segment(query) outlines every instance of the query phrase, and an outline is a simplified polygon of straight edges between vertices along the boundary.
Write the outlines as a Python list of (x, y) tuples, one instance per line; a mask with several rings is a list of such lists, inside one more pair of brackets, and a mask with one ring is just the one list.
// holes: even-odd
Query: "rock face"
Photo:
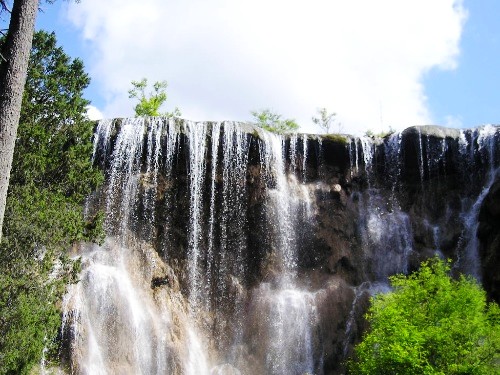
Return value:
[[(342, 374), (343, 364), (366, 327), (362, 317), (371, 295), (388, 290), (387, 276), (414, 271), (422, 260), (436, 254), (454, 259), (455, 269), (483, 280), (491, 298), (499, 300), (498, 256), (500, 243), (500, 181), (493, 183), (500, 163), (499, 129), (491, 126), (465, 131), (432, 127), (414, 127), (379, 140), (338, 135), (330, 136), (294, 135), (283, 138), (242, 123), (197, 123), (159, 119), (125, 119), (100, 122), (96, 130), (94, 162), (106, 171), (108, 186), (95, 194), (88, 208), (107, 210), (106, 228), (110, 236), (133, 254), (145, 254), (143, 248), (154, 249), (156, 256), (140, 256), (145, 262), (127, 261), (128, 273), (145, 276), (137, 282), (138, 290), (149, 290), (152, 316), (167, 315), (175, 318), (162, 328), (170, 333), (162, 339), (157, 333), (152, 333), (156, 347), (145, 354), (124, 353), (128, 367), (141, 372), (197, 374)], [(120, 366), (105, 349), (111, 340), (105, 334), (97, 344), (102, 366), (112, 373)], [(89, 349), (73, 341), (73, 354), (67, 358), (77, 372), (89, 361)], [(84, 298), (67, 314), (77, 316), (87, 303)], [(95, 314), (107, 314), (118, 306), (95, 307)], [(153, 361), (171, 364), (151, 366)]]
[(490, 298), (498, 302), (500, 301), (500, 275), (498, 271), (500, 264), (500, 179), (497, 175), (495, 181), (489, 190), (482, 204), (479, 215), (479, 220), (478, 237), (481, 242), (479, 251), (482, 261), (482, 266), (483, 284)]

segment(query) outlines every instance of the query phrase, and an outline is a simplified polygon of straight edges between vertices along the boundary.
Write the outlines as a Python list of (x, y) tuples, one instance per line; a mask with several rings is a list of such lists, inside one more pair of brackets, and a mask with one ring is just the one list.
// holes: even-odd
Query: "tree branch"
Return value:
[(6, 11), (10, 14), (12, 13), (8, 6), (7, 7), (7, 2), (4, 0), (0, 0), (0, 13), (4, 11)]

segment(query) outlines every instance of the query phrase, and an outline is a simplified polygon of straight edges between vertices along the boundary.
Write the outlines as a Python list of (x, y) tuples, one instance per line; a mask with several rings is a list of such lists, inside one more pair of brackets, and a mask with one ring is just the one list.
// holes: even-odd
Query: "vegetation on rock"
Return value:
[(69, 260), (66, 254), (69, 248), (78, 241), (98, 241), (102, 239), (102, 216), (98, 215), (90, 220), (84, 220), (83, 205), (85, 197), (103, 182), (103, 174), (91, 165), (93, 123), (86, 116), (86, 106), (90, 103), (83, 98), (83, 90), (89, 85), (89, 79), (80, 60), (73, 60), (57, 45), (55, 35), (37, 31), (34, 37), (30, 60), (12, 169), (3, 230), (4, 234), (0, 247), (0, 374), (26, 374), (40, 359), (45, 347), (48, 355), (55, 350), (55, 340), (61, 321), (59, 307), (66, 283), (76, 280), (80, 262)]
[(372, 299), (372, 304), (367, 314), (367, 318), (371, 326), (361, 342), (355, 347), (355, 357), (349, 364), (350, 373), (357, 374), (500, 374), (500, 308), (495, 303), (487, 304), (485, 293), (473, 278), (462, 276), (457, 280), (452, 279), (449, 274), (450, 269), (447, 263), (435, 258), (422, 264), (418, 271), (408, 276), (400, 275), (391, 277), (393, 292), (378, 295)]
[(155, 82), (153, 85), (153, 91), (146, 95), (146, 91), (148, 84), (147, 79), (144, 78), (140, 81), (132, 81), (133, 88), (129, 92), (129, 98), (135, 98), (139, 100), (139, 103), (134, 108), (136, 117), (143, 116), (154, 116), (177, 117), (181, 116), (181, 112), (177, 107), (171, 112), (160, 112), (160, 107), (166, 102), (167, 98), (166, 89), (168, 85), (167, 81)]
[(317, 111), (319, 117), (312, 117), (312, 120), (314, 124), (319, 126), (325, 133), (325, 134), (329, 134), (330, 132), (331, 127), (336, 123), (339, 133), (341, 129), (341, 123), (335, 121), (336, 113), (333, 112), (329, 114), (326, 108), (319, 108)]
[(365, 136), (373, 139), (380, 138), (385, 138), (390, 136), (395, 133), (395, 131), (390, 125), (389, 130), (387, 130), (381, 131), (377, 133), (370, 129), (365, 132)]
[(259, 111), (251, 111), (251, 113), (258, 126), (268, 131), (280, 134), (288, 133), (296, 131), (300, 126), (292, 119), (282, 119), (281, 115), (274, 112), (269, 109), (264, 109)]
[(339, 134), (327, 134), (323, 136), (326, 139), (345, 145), (349, 142), (349, 138), (346, 136)]

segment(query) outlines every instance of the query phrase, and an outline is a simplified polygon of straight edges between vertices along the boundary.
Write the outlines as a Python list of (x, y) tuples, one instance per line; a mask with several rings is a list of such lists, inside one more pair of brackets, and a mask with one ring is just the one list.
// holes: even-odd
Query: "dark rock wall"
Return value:
[(479, 221), (478, 236), (480, 240), (480, 252), (482, 268), (483, 284), (490, 298), (500, 304), (500, 210), (500, 179), (498, 176), (491, 187), (481, 207), (479, 215)]

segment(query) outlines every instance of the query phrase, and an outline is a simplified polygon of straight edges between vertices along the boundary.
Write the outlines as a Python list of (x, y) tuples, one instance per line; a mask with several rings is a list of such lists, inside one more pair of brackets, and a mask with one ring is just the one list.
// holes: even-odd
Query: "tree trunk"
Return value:
[(14, 0), (6, 42), (2, 50), (2, 54), (6, 61), (2, 61), (0, 68), (0, 241), (2, 237), (2, 227), (5, 210), (7, 194), (17, 131), (20, 115), (22, 100), (34, 30), (39, 0)]

